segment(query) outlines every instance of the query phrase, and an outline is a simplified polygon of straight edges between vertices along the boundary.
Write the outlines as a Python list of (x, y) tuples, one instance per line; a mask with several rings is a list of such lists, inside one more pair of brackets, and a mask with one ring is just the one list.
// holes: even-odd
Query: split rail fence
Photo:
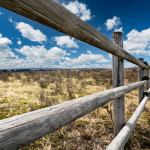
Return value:
[[(68, 124), (92, 111), (105, 104), (113, 100), (114, 102), (114, 133), (115, 137), (114, 139), (107, 148), (107, 150), (121, 150), (125, 145), (141, 114), (146, 104), (149, 99), (150, 91), (149, 72), (150, 66), (140, 58), (139, 60), (123, 49), (123, 34), (120, 32), (113, 32), (113, 42), (99, 32), (88, 24), (76, 16), (60, 4), (54, 0), (0, 0), (0, 7), (7, 9), (23, 16), (64, 33), (84, 42), (88, 44), (92, 45), (105, 51), (113, 55), (113, 89), (90, 95), (53, 106), (20, 115), (5, 119), (0, 120), (0, 150), (14, 150), (22, 147)], [(127, 123), (125, 123), (125, 118), (124, 95), (127, 93), (136, 88), (139, 88), (139, 105), (134, 113)], [(124, 85), (124, 59), (138, 66), (139, 66), (139, 70), (138, 77), (139, 81), (128, 85)], [(144, 84), (148, 85), (147, 86), (147, 92), (144, 92)], [(146, 70), (146, 75), (144, 75), (144, 70)]]

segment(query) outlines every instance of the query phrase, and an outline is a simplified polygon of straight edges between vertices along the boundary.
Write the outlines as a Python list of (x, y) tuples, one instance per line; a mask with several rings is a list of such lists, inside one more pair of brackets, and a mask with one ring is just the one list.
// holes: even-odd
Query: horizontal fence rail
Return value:
[(125, 86), (119, 87), (105, 91), (95, 94), (87, 96), (70, 101), (60, 104), (46, 108), (45, 108), (31, 112), (20, 115), (6, 119), (1, 120), (0, 123), (0, 149), (3, 150), (7, 150), (8, 148), (12, 150), (23, 147), (29, 143), (34, 141), (39, 138), (44, 136), (68, 124), (92, 111), (108, 102), (125, 94), (138, 87), (147, 83), (149, 81), (143, 80), (145, 81), (142, 81), (131, 84)]
[(149, 69), (150, 67), (146, 65), (142, 62), (137, 59), (132, 55), (127, 52), (120, 47), (115, 44), (110, 40), (95, 29), (85, 22), (80, 19), (80, 18), (76, 16), (60, 4), (54, 0), (0, 0), (0, 7), (2, 7), (19, 14), (30, 19), (38, 22), (42, 24), (57, 30), (61, 32), (76, 38), (84, 42), (94, 46), (114, 55), (133, 63), (145, 69)]
[[(126, 124), (119, 133), (116, 137), (107, 148), (106, 150), (122, 150), (130, 136), (130, 135), (136, 124), (142, 112), (143, 111), (146, 104), (149, 99), (149, 97), (150, 95), (149, 96), (145, 96), (144, 98), (136, 110), (132, 116)], [(149, 87), (149, 90), (146, 92), (150, 94), (150, 89)]]

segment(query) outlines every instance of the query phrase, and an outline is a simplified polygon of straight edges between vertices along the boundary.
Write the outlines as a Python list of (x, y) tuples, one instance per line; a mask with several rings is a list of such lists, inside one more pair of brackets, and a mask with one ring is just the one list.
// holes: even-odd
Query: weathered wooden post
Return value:
[[(149, 69), (146, 69), (145, 72), (145, 76), (148, 77), (149, 77), (150, 73)], [(150, 84), (149, 79), (148, 81), (145, 88), (146, 92), (148, 90), (150, 86), (148, 85)], [(149, 67), (149, 64), (145, 61), (144, 60), (144, 64)]]
[[(150, 79), (148, 83), (149, 84), (148, 86), (150, 89)], [(150, 68), (149, 70), (149, 77), (150, 75)]]
[[(122, 128), (124, 126), (125, 122), (125, 107), (124, 96), (122, 96), (114, 100), (114, 136), (116, 136)], [(124, 60), (119, 58), (115, 56), (113, 56), (112, 59), (113, 66), (112, 73), (113, 88), (117, 87), (125, 85), (124, 84)], [(123, 48), (123, 33), (121, 32), (114, 32), (112, 36), (113, 40), (114, 43)]]
[[(140, 104), (144, 96), (144, 85), (143, 85), (139, 87), (139, 104)], [(141, 81), (143, 80), (144, 74), (144, 69), (141, 67), (139, 67), (138, 72), (138, 80)], [(139, 58), (140, 61), (143, 62), (144, 62), (144, 59), (143, 58)]]
[[(146, 85), (146, 92), (148, 90), (150, 86), (149, 87), (150, 81), (148, 81), (148, 83)], [(150, 69), (146, 70), (146, 76), (148, 76), (149, 78), (150, 73), (149, 75), (150, 71), (149, 70)]]

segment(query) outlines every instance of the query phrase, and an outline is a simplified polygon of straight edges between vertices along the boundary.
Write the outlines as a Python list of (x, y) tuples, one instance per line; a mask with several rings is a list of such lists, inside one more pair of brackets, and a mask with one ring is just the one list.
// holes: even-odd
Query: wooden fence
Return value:
[[(107, 150), (121, 150), (124, 146), (127, 141), (139, 118), (149, 98), (150, 93), (149, 70), (150, 68), (148, 64), (141, 59), (137, 59), (123, 49), (123, 35), (121, 32), (117, 32), (113, 33), (113, 42), (107, 38), (95, 29), (85, 22), (73, 14), (65, 8), (60, 4), (54, 0), (0, 0), (0, 7), (2, 7), (9, 10), (47, 26), (57, 30), (73, 37), (103, 50), (109, 53), (113, 54), (113, 89), (112, 89), (95, 94), (87, 96), (53, 106), (45, 108), (13, 117), (6, 119), (0, 120), (0, 149), (5, 150), (9, 149), (14, 150), (22, 147), (68, 124), (92, 111), (105, 104), (110, 101), (114, 100), (114, 135), (116, 136), (109, 146), (108, 145)], [(135, 88), (139, 88), (139, 105), (137, 109), (133, 115), (126, 124), (125, 121), (124, 95), (129, 92)], [(124, 59), (130, 62), (139, 66), (139, 71), (138, 76), (139, 81), (128, 85), (124, 85)], [(148, 90), (144, 94), (144, 84), (146, 84)], [(144, 76), (144, 70), (146, 70), (146, 76)]]

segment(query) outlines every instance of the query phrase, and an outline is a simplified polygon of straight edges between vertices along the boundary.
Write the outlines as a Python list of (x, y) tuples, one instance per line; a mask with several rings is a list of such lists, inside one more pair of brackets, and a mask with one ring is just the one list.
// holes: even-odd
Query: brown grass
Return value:
[[(0, 72), (0, 119), (6, 118), (31, 111), (60, 103), (77, 98), (87, 95), (103, 91), (112, 88), (112, 81), (111, 70), (107, 69), (105, 70), (80, 70), (48, 71), (36, 72), (32, 71), (28, 72)], [(105, 149), (112, 140), (113, 138), (113, 113), (112, 102), (111, 102), (104, 106), (103, 106), (81, 118), (62, 128), (34, 142), (29, 145), (22, 148), (21, 150), (52, 150), (98, 150)], [(150, 149), (150, 102), (147, 103), (145, 111), (142, 114), (138, 123), (125, 147), (126, 150), (146, 150)], [(132, 91), (125, 96), (126, 106), (126, 121), (130, 118), (133, 113), (138, 105), (138, 89)], [(125, 69), (125, 84), (133, 83), (137, 81), (137, 69)]]

